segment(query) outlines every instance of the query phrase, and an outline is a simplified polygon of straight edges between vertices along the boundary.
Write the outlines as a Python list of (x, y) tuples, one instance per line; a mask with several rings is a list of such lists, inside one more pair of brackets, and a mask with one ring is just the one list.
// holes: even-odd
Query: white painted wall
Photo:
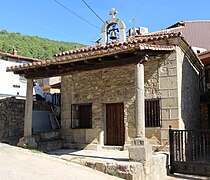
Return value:
[[(6, 68), (12, 66), (19, 65), (22, 63), (18, 63), (7, 61), (0, 59), (0, 84), (1, 82), (0, 89), (0, 96), (7, 96), (5, 95), (12, 96), (16, 96), (19, 92), (19, 96), (26, 96), (26, 81), (20, 80), (20, 76), (15, 74), (12, 72), (6, 72)], [(12, 86), (15, 85), (20, 86), (19, 88), (15, 87)]]

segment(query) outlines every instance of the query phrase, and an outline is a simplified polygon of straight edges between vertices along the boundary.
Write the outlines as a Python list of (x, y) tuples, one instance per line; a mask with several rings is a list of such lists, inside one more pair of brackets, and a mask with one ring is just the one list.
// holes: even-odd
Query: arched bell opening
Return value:
[(113, 8), (110, 12), (109, 14), (113, 17), (112, 18), (106, 21), (103, 26), (102, 29), (101, 33), (102, 35), (102, 44), (104, 44), (104, 45), (114, 40), (118, 40), (122, 42), (125, 42), (126, 40), (126, 29), (125, 25), (120, 19), (116, 18), (115, 19), (115, 14), (117, 14), (117, 11)]

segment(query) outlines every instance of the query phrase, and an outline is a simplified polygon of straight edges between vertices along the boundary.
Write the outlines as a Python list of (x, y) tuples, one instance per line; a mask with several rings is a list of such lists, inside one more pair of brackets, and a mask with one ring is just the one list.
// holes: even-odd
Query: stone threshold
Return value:
[(108, 150), (117, 150), (121, 151), (124, 150), (124, 146), (113, 146), (105, 145), (101, 147), (103, 148), (101, 149)]

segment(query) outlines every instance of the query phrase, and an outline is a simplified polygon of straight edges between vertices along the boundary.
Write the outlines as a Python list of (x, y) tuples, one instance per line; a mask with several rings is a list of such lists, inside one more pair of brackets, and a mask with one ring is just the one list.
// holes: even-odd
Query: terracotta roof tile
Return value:
[[(74, 50), (66, 51), (56, 54), (55, 57), (58, 58), (61, 56), (63, 56), (71, 54), (77, 54), (81, 52), (87, 52), (101, 50), (108, 49), (116, 47), (121, 47), (121, 46), (126, 49), (129, 44), (134, 44), (157, 40), (163, 39), (180, 36), (180, 34), (178, 33), (161, 33), (163, 34), (157, 33), (159, 34), (140, 35), (140, 36), (131, 37), (127, 38), (127, 41), (125, 42), (113, 41), (110, 43), (106, 45), (99, 45), (84, 47), (83, 48)], [(124, 47), (125, 46), (127, 47)]]
[(21, 60), (33, 62), (35, 61), (38, 62), (36, 61), (41, 61), (43, 60), (28, 57), (17, 55), (15, 55), (3, 52), (0, 52), (0, 56), (8, 58), (20, 59)]
[(179, 33), (179, 31), (186, 40), (190, 46), (198, 47), (206, 49), (206, 50), (210, 50), (210, 35), (209, 31), (210, 27), (210, 20), (194, 20), (190, 21), (184, 21), (178, 22), (167, 28), (150, 34), (171, 33)]
[(7, 68), (7, 71), (16, 71), (33, 68), (37, 68), (43, 66), (47, 66), (52, 64), (56, 64), (79, 61), (90, 58), (95, 58), (103, 56), (105, 56), (113, 54), (120, 53), (137, 50), (161, 50), (170, 51), (175, 50), (175, 46), (171, 45), (160, 45), (150, 44), (155, 40), (160, 40), (180, 36), (180, 34), (175, 33), (171, 33), (169, 34), (159, 34), (147, 35), (131, 37), (127, 38), (126, 42), (113, 41), (110, 43), (106, 45), (97, 45), (86, 47), (81, 48), (79, 49), (67, 51), (62, 52), (55, 55), (55, 59), (38, 62), (30, 63), (26, 66), (27, 65), (22, 65), (18, 67), (15, 66)]

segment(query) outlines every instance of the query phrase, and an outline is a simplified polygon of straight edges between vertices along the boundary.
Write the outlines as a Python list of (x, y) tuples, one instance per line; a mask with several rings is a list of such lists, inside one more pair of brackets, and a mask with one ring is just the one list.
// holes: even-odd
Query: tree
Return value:
[(1, 30), (3, 31), (0, 31), (0, 51), (10, 53), (12, 53), (13, 48), (14, 48), (18, 51), (18, 55), (41, 59), (45, 60), (50, 59), (54, 59), (54, 55), (60, 52), (77, 48), (84, 46), (84, 45), (76, 43), (50, 40), (46, 38), (41, 38), (37, 36), (28, 36), (22, 35), (19, 33), (10, 33), (5, 30)]

